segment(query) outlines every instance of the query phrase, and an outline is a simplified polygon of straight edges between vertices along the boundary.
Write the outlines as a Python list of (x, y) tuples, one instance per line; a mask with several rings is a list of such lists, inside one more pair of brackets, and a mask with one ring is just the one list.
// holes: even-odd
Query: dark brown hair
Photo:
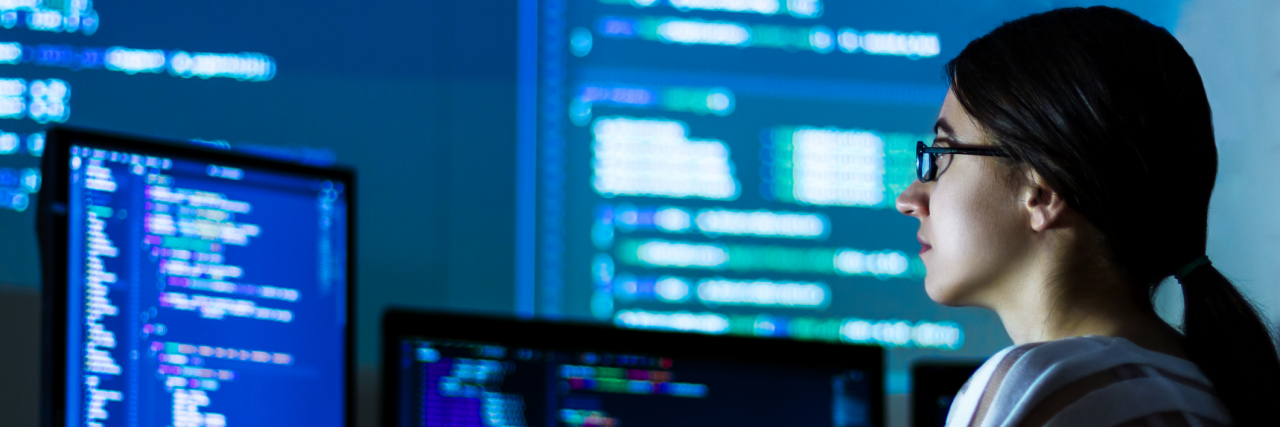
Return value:
[[(1147, 310), (1159, 283), (1205, 253), (1209, 202), (1217, 174), (1217, 153), (1210, 108), (1201, 79), (1193, 60), (1169, 32), (1123, 10), (1105, 7), (1059, 9), (1010, 21), (971, 43), (945, 67), (955, 96), (996, 145), (1010, 152), (1015, 163), (1035, 170), (1065, 201), (1098, 229), (1109, 263), (1120, 269)], [(1184, 330), (1187, 353), (1213, 383), (1217, 394), (1239, 424), (1248, 424), (1271, 417), (1280, 406), (1280, 365), (1272, 336), (1251, 303), (1212, 265), (1198, 268), (1180, 280), (1185, 301)]]

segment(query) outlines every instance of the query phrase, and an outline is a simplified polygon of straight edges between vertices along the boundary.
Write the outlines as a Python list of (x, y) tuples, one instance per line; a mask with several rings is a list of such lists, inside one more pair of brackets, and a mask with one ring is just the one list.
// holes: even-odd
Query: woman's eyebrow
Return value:
[(947, 122), (946, 118), (939, 118), (934, 127), (934, 132), (936, 135), (940, 129), (948, 135), (954, 135), (953, 127)]

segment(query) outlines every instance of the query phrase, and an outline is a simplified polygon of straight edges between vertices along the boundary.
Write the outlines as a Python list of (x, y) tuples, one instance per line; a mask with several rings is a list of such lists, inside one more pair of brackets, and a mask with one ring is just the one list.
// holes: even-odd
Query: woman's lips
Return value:
[(922, 239), (918, 237), (917, 239), (918, 241), (921, 245), (920, 254), (922, 254), (927, 251), (931, 249), (932, 246), (927, 243)]

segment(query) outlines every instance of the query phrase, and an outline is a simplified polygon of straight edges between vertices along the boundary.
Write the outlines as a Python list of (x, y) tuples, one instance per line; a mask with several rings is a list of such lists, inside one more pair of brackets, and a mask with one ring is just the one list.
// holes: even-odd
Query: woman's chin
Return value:
[(960, 286), (953, 282), (945, 281), (938, 279), (931, 279), (927, 274), (924, 283), (925, 289), (927, 294), (931, 300), (944, 306), (955, 307), (964, 306), (959, 290)]

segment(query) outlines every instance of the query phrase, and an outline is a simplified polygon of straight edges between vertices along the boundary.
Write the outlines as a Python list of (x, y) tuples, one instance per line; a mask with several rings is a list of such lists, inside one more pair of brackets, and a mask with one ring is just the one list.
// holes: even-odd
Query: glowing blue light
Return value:
[(728, 88), (714, 88), (708, 94), (706, 98), (706, 106), (714, 115), (725, 116), (731, 113), (734, 109), (736, 102), (734, 95)]
[(597, 285), (604, 285), (612, 282), (614, 275), (614, 263), (612, 259), (609, 255), (602, 253), (597, 253), (593, 259), (592, 266), (593, 279)]
[[(68, 104), (70, 93), (70, 86), (64, 81), (57, 79), (49, 79), (45, 80), (33, 80), (29, 86), (30, 102), (27, 107), (29, 116), (38, 123), (59, 122), (64, 122), (70, 117), (70, 108)], [(41, 152), (43, 149), (43, 137), (41, 137)]]
[(98, 13), (93, 10), (91, 10), (84, 13), (81, 17), (79, 23), (80, 31), (86, 35), (91, 35), (95, 33), (100, 24)]
[(859, 45), (867, 53), (877, 55), (884, 55), (903, 56), (913, 58), (925, 58), (937, 56), (940, 52), (940, 42), (937, 34), (912, 33), (908, 34), (892, 32), (869, 32), (860, 36)]
[(776, 13), (780, 10), (779, 0), (669, 0), (670, 4), (677, 9), (682, 11), (697, 10), (707, 10), (744, 13), (754, 13), (768, 15), (772, 15)]
[(27, 136), (27, 150), (29, 154), (35, 157), (41, 157), (45, 147), (45, 132), (35, 132)]
[(27, 86), (25, 79), (0, 79), (0, 97), (19, 97), (26, 94)]
[(235, 180), (241, 180), (244, 176), (244, 171), (238, 168), (222, 166), (210, 165), (207, 169), (207, 174), (212, 177), (214, 177)]
[(25, 117), (27, 105), (23, 97), (26, 93), (27, 89), (27, 82), (23, 79), (0, 79), (0, 118), (17, 119)]
[(953, 322), (931, 322), (921, 321), (913, 325), (905, 320), (890, 320), (878, 321), (852, 318), (845, 320), (840, 329), (841, 339), (847, 343), (874, 344), (891, 347), (900, 347), (913, 346), (948, 349), (953, 350), (961, 348), (964, 341), (964, 334), (961, 326)]
[(916, 33), (881, 32), (872, 32), (860, 33), (850, 28), (841, 28), (836, 38), (836, 43), (842, 52), (854, 53), (860, 50), (868, 54), (878, 55), (899, 56), (911, 58), (926, 58), (938, 56), (941, 51), (938, 34)]
[(603, 17), (597, 21), (598, 30), (603, 34), (615, 37), (633, 37), (638, 35), (637, 29), (638, 23), (633, 19), (629, 18), (607, 17)]
[(792, 134), (792, 167), (793, 193), (796, 200), (802, 204), (844, 206), (876, 206), (884, 200), (884, 182), (885, 161), (884, 142), (880, 136), (872, 132), (831, 128), (799, 128)]
[(823, 9), (822, 0), (787, 0), (787, 7), (788, 11), (793, 17), (800, 18), (816, 18), (822, 15)]
[(27, 14), (27, 24), (28, 28), (38, 31), (63, 31), (65, 21), (62, 13), (54, 10), (41, 10)]
[(912, 334), (912, 338), (916, 345), (922, 347), (930, 347), (948, 349), (953, 350), (958, 349), (964, 344), (964, 334), (963, 330), (959, 324), (952, 322), (943, 322), (933, 323), (921, 321), (913, 328)]
[(15, 11), (22, 10), (27, 11), (36, 10), (39, 6), (42, 0), (4, 0), (0, 2), (0, 10), (11, 11)]
[(668, 232), (685, 232), (690, 228), (692, 223), (690, 213), (683, 209), (671, 207), (664, 207), (657, 210), (653, 216), (653, 223), (660, 230)]
[(592, 295), (590, 305), (592, 316), (599, 320), (607, 321), (612, 317), (614, 309), (614, 298), (609, 292), (602, 290), (596, 290)]
[(828, 53), (834, 50), (835, 46), (835, 35), (829, 28), (821, 26), (814, 26), (811, 30), (809, 36), (810, 45), (815, 52), (822, 53)]
[(76, 58), (72, 47), (63, 45), (39, 45), (36, 49), (33, 61), (36, 65), (45, 66), (66, 67), (71, 68)]
[[(809, 19), (820, 17), (822, 13), (822, 0), (669, 0), (665, 3), (682, 12), (699, 11), (711, 11), (733, 13), (744, 13), (766, 15), (775, 15), (785, 10), (794, 18)], [(632, 4), (638, 7), (646, 7), (659, 4), (658, 0), (631, 0)]]
[(687, 129), (683, 122), (658, 119), (636, 119), (617, 117), (599, 119), (592, 129), (595, 136), (593, 186), (598, 193), (607, 197), (618, 195), (639, 195), (663, 197), (732, 200), (738, 197), (739, 191), (727, 145), (719, 140), (698, 140), (686, 138)]
[(175, 51), (169, 57), (169, 72), (173, 75), (186, 78), (197, 77), (206, 79), (215, 77), (228, 78), (244, 81), (269, 81), (275, 76), (276, 68), (274, 60), (265, 54), (257, 53), (224, 54), (214, 53), (191, 53), (180, 51)]
[(0, 118), (15, 119), (19, 119), (25, 117), (26, 105), (22, 98), (6, 96), (7, 97), (0, 97)]
[(614, 321), (616, 325), (626, 328), (669, 330), (715, 334), (723, 334), (728, 332), (729, 326), (729, 321), (727, 317), (714, 313), (664, 312), (657, 312), (638, 310), (621, 311), (615, 316)]
[(437, 350), (430, 348), (419, 348), (417, 351), (417, 360), (421, 362), (428, 363), (433, 363), (438, 362), (440, 358), (440, 354)]
[(578, 126), (585, 126), (590, 123), (592, 115), (592, 102), (585, 102), (577, 98), (572, 99), (568, 108), (568, 114), (572, 123)]
[(16, 151), (20, 144), (20, 140), (16, 134), (8, 132), (2, 132), (0, 135), (0, 155), (5, 155), (12, 154)]
[[(88, 0), (74, 0), (54, 2), (52, 5), (40, 0), (0, 0), (0, 26), (10, 29), (23, 25), (32, 30), (39, 31), (64, 32), (74, 32), (79, 31), (87, 35), (93, 34), (99, 25), (97, 12), (92, 9), (92, 2)], [(26, 17), (25, 21), (20, 19), (23, 13)]]
[(663, 384), (663, 386), (667, 388), (667, 393), (673, 396), (697, 398), (705, 398), (710, 390), (706, 384), (682, 383), (677, 383), (673, 382)]
[(166, 58), (164, 50), (153, 50), (131, 49), (117, 46), (107, 49), (104, 62), (108, 70), (124, 72), (128, 74), (135, 74), (140, 72), (155, 73), (165, 70)]
[(704, 279), (698, 283), (697, 292), (698, 300), (709, 306), (728, 305), (818, 309), (826, 307), (829, 301), (830, 291), (826, 284), (818, 282), (777, 282), (765, 280), (745, 281), (722, 279)]
[(677, 303), (686, 301), (690, 295), (690, 286), (687, 280), (676, 277), (662, 277), (657, 280), (654, 285), (654, 292), (660, 300), (668, 302)]
[(20, 182), (22, 190), (28, 193), (35, 193), (40, 189), (41, 183), (41, 174), (39, 168), (26, 168), (21, 170), (20, 175)]
[(717, 209), (703, 209), (697, 213), (696, 222), (699, 230), (708, 235), (747, 235), (751, 236), (814, 239), (824, 237), (828, 234), (829, 220), (823, 213), (775, 212), (766, 210), (748, 211)]
[(14, 42), (9, 42), (7, 43), (0, 43), (0, 64), (17, 64), (21, 62), (22, 58), (22, 47), (20, 43)]
[(658, 26), (657, 33), (661, 40), (668, 42), (683, 44), (705, 44), (714, 45), (745, 46), (750, 45), (752, 38), (750, 29), (744, 25), (732, 22), (713, 22), (698, 20), (668, 20)]
[(578, 57), (584, 57), (591, 51), (593, 44), (593, 39), (590, 30), (581, 27), (577, 27), (572, 32), (570, 38), (570, 50), (572, 54)]
[(836, 253), (833, 263), (838, 274), (845, 275), (867, 275), (880, 277), (901, 276), (908, 273), (910, 261), (904, 253), (896, 251), (865, 253), (854, 250), (841, 250)]
[(668, 242), (654, 240), (640, 245), (636, 252), (640, 261), (653, 266), (682, 267), (721, 268), (729, 261), (728, 251), (720, 245)]
[(29, 205), (29, 196), (24, 192), (12, 189), (0, 189), (0, 208), (12, 210), (20, 212), (25, 211)]
[(645, 88), (621, 86), (615, 87), (593, 85), (581, 87), (578, 98), (584, 102), (616, 104), (636, 106), (647, 106), (656, 103), (657, 96), (653, 91)]

